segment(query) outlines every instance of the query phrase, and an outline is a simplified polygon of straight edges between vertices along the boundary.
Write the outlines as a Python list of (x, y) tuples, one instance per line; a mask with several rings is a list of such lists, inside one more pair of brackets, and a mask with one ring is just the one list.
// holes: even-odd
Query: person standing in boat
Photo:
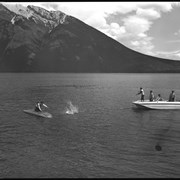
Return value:
[(144, 101), (144, 97), (145, 95), (144, 91), (142, 87), (140, 87), (140, 91), (135, 95), (137, 95), (141, 94), (141, 101)]
[(149, 101), (154, 101), (154, 95), (152, 90), (150, 90)]
[(175, 101), (175, 93), (172, 89), (172, 91), (169, 96), (169, 101), (171, 102)]
[(35, 106), (35, 111), (38, 112), (42, 112), (42, 106), (46, 107), (47, 108), (49, 107), (45, 104), (44, 103), (43, 101), (39, 101), (41, 102), (37, 102)]

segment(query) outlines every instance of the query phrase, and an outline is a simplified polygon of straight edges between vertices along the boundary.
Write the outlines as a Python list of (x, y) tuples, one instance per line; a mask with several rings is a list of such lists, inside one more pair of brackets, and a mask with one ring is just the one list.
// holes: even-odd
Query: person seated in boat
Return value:
[(164, 101), (164, 100), (159, 93), (157, 97), (156, 100), (157, 101)]
[(49, 107), (45, 104), (44, 103), (43, 101), (39, 101), (41, 102), (37, 102), (35, 106), (35, 111), (38, 112), (42, 112), (42, 108), (43, 106), (47, 108)]
[(152, 90), (150, 90), (149, 101), (154, 101), (154, 97), (155, 98)]
[(175, 93), (172, 89), (172, 91), (169, 96), (169, 101), (171, 102), (175, 101)]
[(145, 95), (144, 91), (142, 87), (140, 87), (140, 91), (135, 95), (137, 95), (141, 94), (141, 101), (144, 101), (144, 97)]

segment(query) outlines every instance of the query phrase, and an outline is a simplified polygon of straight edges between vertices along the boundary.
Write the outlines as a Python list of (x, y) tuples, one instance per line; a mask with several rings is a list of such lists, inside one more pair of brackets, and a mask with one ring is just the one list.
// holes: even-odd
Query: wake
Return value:
[(71, 101), (68, 101), (67, 104), (69, 106), (66, 107), (65, 114), (69, 114), (72, 115), (79, 112), (78, 107), (74, 105), (73, 105)]

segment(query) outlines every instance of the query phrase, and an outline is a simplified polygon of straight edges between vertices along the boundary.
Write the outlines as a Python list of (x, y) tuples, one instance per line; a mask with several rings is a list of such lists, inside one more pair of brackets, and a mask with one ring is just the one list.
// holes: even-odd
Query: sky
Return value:
[(141, 53), (162, 58), (170, 59), (175, 60), (180, 60), (180, 2), (147, 2), (118, 2), (113, 2), (14, 2), (14, 4), (20, 4), (24, 6), (31, 5), (39, 6), (47, 10), (51, 10), (56, 11), (58, 10), (75, 17), (81, 20), (87, 24), (106, 34), (127, 47)]

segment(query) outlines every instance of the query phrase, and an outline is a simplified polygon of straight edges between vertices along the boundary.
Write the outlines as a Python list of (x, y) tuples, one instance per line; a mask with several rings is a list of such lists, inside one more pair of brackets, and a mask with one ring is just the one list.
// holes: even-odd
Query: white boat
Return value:
[(138, 100), (131, 103), (135, 104), (138, 108), (155, 109), (165, 109), (163, 110), (172, 109), (180, 109), (180, 101), (171, 102), (167, 101), (151, 101), (147, 100), (141, 101), (142, 100)]

